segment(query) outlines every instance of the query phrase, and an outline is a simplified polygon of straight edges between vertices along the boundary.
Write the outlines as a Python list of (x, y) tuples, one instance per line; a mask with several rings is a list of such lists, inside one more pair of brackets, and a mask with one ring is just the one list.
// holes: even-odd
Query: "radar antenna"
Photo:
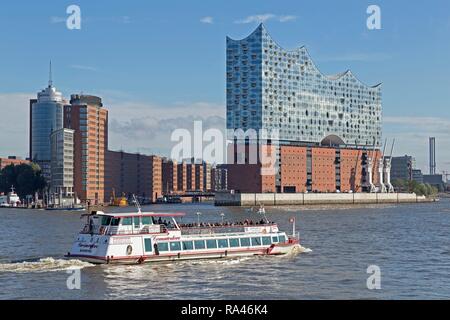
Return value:
[(49, 70), (49, 84), (48, 82), (49, 87), (52, 87), (53, 86), (52, 73), (52, 62), (50, 59)]

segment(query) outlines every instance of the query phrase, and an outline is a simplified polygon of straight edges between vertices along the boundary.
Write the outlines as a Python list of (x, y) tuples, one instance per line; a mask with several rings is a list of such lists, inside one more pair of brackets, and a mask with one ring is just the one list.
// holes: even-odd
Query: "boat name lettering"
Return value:
[(121, 237), (117, 238), (112, 238), (112, 243), (110, 244), (130, 244), (132, 243), (131, 238), (127, 237), (123, 238), (124, 237)]

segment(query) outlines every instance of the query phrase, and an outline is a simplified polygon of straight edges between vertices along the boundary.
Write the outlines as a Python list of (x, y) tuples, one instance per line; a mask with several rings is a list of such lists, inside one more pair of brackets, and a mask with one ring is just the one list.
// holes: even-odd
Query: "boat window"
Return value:
[(134, 226), (137, 228), (141, 227), (140, 226), (140, 217), (135, 217), (133, 218), (134, 222)]
[(152, 240), (150, 238), (146, 238), (144, 241), (145, 247), (145, 251), (148, 252), (152, 252), (153, 248), (152, 247)]
[(250, 239), (248, 238), (240, 238), (240, 243), (242, 247), (246, 247), (250, 246)]
[(198, 249), (205, 249), (205, 241), (203, 240), (197, 240), (195, 241), (194, 242), (196, 251)]
[(262, 244), (265, 245), (271, 245), (271, 238), (269, 237), (262, 237)]
[(161, 242), (163, 243), (159, 243), (157, 244), (158, 248), (158, 249), (160, 252), (167, 251), (169, 250), (169, 246), (167, 242)]
[(102, 217), (102, 221), (101, 222), (102, 226), (109, 226), (110, 222), (111, 222), (112, 218), (108, 216), (104, 216), (106, 217)]
[(257, 246), (261, 245), (261, 238), (259, 237), (255, 237), (251, 239), (252, 245), (253, 246)]
[(132, 225), (132, 218), (130, 217), (126, 217), (128, 218), (122, 218), (122, 225), (124, 226), (128, 226)]
[(179, 242), (170, 242), (170, 251), (180, 251), (181, 249), (181, 243)]
[(286, 238), (285, 235), (280, 235), (279, 238), (279, 242), (283, 243), (286, 242)]
[(183, 250), (193, 250), (193, 242), (191, 241), (184, 241), (182, 242), (183, 246)]
[(273, 236), (272, 239), (273, 244), (274, 243), (278, 243), (279, 241), (278, 240), (278, 236)]
[(210, 240), (206, 240), (207, 248), (209, 249), (213, 248), (217, 248), (217, 241), (214, 239), (215, 240), (211, 239)]
[(230, 248), (231, 247), (239, 247), (239, 239), (235, 238), (231, 239), (229, 239)]
[(221, 248), (228, 248), (228, 240), (226, 239), (219, 239), (218, 242), (218, 247)]
[(111, 221), (111, 226), (118, 226), (120, 221), (120, 219), (118, 218), (113, 218)]
[(142, 217), (142, 224), (145, 225), (149, 225), (153, 224), (152, 221), (151, 217), (147, 217), (149, 216), (145, 217)]

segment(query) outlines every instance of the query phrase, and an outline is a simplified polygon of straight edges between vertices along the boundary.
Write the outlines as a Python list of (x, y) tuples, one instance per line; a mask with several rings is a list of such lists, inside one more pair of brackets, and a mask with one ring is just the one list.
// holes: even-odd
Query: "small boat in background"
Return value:
[(20, 206), (21, 202), (19, 197), (15, 192), (14, 186), (11, 186), (11, 191), (6, 195), (1, 195), (0, 198), (0, 207), (16, 207)]

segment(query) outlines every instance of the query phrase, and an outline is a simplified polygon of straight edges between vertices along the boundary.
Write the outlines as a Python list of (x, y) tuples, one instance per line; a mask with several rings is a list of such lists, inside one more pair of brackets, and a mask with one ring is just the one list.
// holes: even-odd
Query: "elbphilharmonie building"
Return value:
[[(282, 48), (269, 34), (262, 23), (247, 37), (241, 40), (227, 39), (226, 66), (227, 70), (226, 93), (226, 113), (228, 136), (233, 142), (228, 149), (228, 187), (239, 192), (265, 193), (270, 192), (294, 193), (303, 192), (385, 192), (392, 189), (390, 182), (390, 166), (380, 150), (382, 137), (382, 107), (381, 84), (369, 86), (358, 80), (350, 70), (334, 75), (324, 75), (316, 66), (305, 47), (289, 51)], [(274, 171), (273, 175), (261, 173), (263, 166), (261, 158), (252, 163), (252, 147), (256, 138), (259, 147), (258, 156), (267, 151), (272, 154)]]

